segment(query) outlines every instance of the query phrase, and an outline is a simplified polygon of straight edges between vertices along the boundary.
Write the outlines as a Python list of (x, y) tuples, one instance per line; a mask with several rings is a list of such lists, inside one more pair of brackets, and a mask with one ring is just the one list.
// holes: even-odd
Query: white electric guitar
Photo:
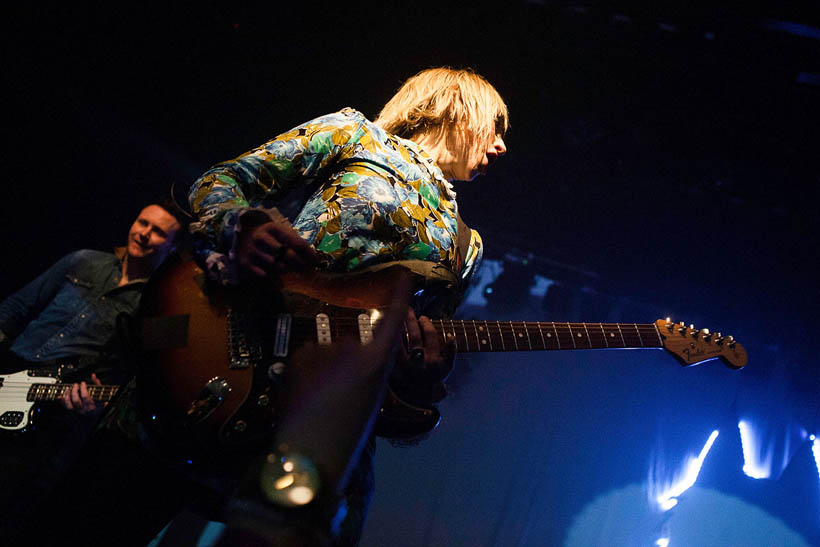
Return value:
[[(74, 384), (58, 382), (57, 378), (38, 375), (37, 371), (25, 370), (20, 372), (0, 375), (0, 430), (17, 431), (23, 431), (32, 424), (32, 416), (35, 404), (59, 401)], [(88, 384), (88, 395), (96, 402), (110, 402), (116, 393), (119, 386), (111, 385), (100, 385)]]

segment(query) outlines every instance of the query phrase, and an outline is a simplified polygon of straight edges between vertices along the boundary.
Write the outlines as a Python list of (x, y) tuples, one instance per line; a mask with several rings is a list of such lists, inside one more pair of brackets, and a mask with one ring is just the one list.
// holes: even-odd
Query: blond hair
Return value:
[(507, 106), (495, 88), (481, 76), (468, 69), (457, 70), (445, 67), (424, 70), (407, 80), (383, 108), (374, 122), (387, 131), (401, 137), (410, 139), (423, 134), (439, 136), (449, 133), (451, 129), (466, 133), (465, 140), (478, 147), (492, 140), (497, 133), (504, 134), (509, 126)]

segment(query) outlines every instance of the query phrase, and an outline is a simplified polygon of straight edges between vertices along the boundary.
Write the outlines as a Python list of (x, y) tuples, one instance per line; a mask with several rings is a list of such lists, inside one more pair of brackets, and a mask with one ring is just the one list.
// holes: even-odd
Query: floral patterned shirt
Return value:
[(442, 263), (466, 281), (473, 275), (481, 259), (482, 247), (479, 234), (471, 229), (469, 248), (461, 251), (463, 262), (457, 255), (457, 206), (453, 189), (431, 157), (415, 143), (388, 133), (368, 120), (356, 110), (346, 108), (338, 112), (319, 117), (282, 134), (261, 146), (233, 160), (217, 164), (195, 182), (189, 193), (189, 200), (197, 219), (191, 226), (195, 249), (211, 277), (223, 283), (237, 283), (235, 248), (243, 214), (275, 206), (287, 210), (287, 197), (299, 193), (296, 210), (289, 217), (298, 233), (316, 248), (324, 268), (331, 271), (349, 271), (384, 262), (413, 259)]

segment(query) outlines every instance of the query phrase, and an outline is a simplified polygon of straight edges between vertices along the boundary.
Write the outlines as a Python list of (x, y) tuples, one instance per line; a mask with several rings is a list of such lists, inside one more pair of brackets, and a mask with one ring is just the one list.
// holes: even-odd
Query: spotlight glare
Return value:
[(744, 420), (739, 420), (738, 427), (740, 433), (744, 464), (742, 469), (744, 473), (751, 478), (758, 479), (765, 479), (770, 478), (772, 466), (772, 446), (770, 446), (764, 459), (760, 457), (760, 441), (753, 428), (750, 423)]
[(656, 502), (662, 511), (667, 511), (677, 504), (679, 496), (695, 484), (705, 459), (719, 433), (718, 430), (714, 430), (710, 435), (699, 455), (695, 457), (690, 456), (679, 479), (662, 493), (656, 497)]

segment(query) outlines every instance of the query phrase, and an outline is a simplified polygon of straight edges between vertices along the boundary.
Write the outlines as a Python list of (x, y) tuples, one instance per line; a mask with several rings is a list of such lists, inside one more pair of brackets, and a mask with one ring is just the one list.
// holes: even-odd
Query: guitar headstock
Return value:
[(747, 364), (747, 355), (744, 347), (731, 336), (724, 336), (720, 333), (712, 333), (707, 329), (698, 329), (691, 325), (687, 327), (684, 323), (674, 323), (669, 318), (656, 320), (655, 324), (663, 339), (663, 347), (673, 354), (683, 366), (696, 365), (712, 359), (719, 359), (727, 366), (734, 369), (739, 369)]

